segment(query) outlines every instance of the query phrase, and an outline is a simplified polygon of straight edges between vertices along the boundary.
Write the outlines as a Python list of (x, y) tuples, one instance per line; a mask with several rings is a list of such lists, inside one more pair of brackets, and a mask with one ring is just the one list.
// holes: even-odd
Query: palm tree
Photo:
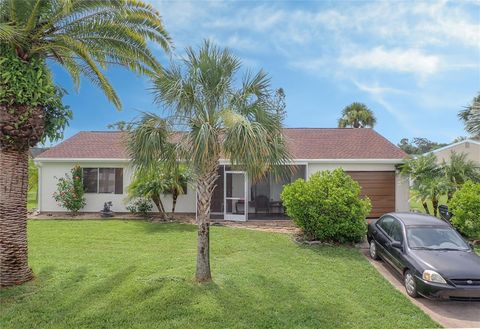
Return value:
[(450, 186), (447, 195), (449, 202), (453, 196), (454, 192), (458, 190), (466, 181), (471, 180), (475, 182), (480, 182), (480, 171), (477, 164), (473, 161), (466, 158), (468, 154), (462, 153), (458, 153), (452, 152), (449, 161), (447, 162), (444, 160), (442, 164), (442, 169)]
[(463, 110), (459, 112), (459, 118), (464, 122), (466, 131), (474, 135), (480, 136), (480, 92), (473, 100), (471, 105), (467, 107)]
[(165, 179), (165, 177), (155, 170), (143, 170), (139, 171), (136, 171), (130, 184), (128, 188), (129, 199), (138, 198), (145, 198), (152, 201), (156, 206), (159, 212), (162, 219), (167, 219), (165, 208), (162, 201), (161, 196), (163, 194), (167, 191), (168, 187), (168, 183)]
[(111, 65), (122, 66), (140, 74), (151, 74), (159, 69), (159, 65), (147, 45), (148, 40), (157, 43), (167, 51), (170, 47), (170, 39), (162, 24), (159, 14), (151, 5), (135, 0), (72, 0), (66, 1), (44, 0), (0, 0), (0, 51), (1, 55), (0, 104), (0, 286), (7, 286), (21, 283), (32, 279), (32, 273), (28, 266), (26, 229), (27, 149), (46, 137), (61, 138), (61, 133), (71, 115), (61, 103), (61, 91), (53, 85), (46, 60), (58, 63), (70, 74), (76, 86), (79, 86), (81, 76), (86, 77), (101, 89), (107, 97), (117, 108), (121, 107), (120, 99), (102, 71)]
[(129, 198), (143, 198), (150, 199), (156, 206), (162, 218), (167, 220), (167, 215), (166, 210), (161, 198), (162, 195), (168, 194), (172, 194), (172, 207), (171, 211), (174, 215), (178, 197), (186, 192), (185, 188), (190, 180), (188, 172), (184, 166), (176, 162), (176, 165), (172, 167), (168, 167), (164, 166), (160, 163), (155, 167), (138, 170), (134, 173), (132, 181), (128, 188)]
[[(168, 120), (158, 119), (158, 129), (140, 126), (133, 130), (129, 150), (134, 166), (142, 168), (154, 164), (159, 160), (168, 163), (168, 140), (177, 140), (176, 151), (191, 171), (196, 184), (198, 237), (197, 250), (196, 279), (199, 282), (211, 281), (209, 253), (209, 240), (210, 206), (213, 192), (216, 186), (220, 158), (230, 159), (232, 165), (244, 168), (252, 179), (261, 177), (270, 168), (277, 169), (288, 162), (289, 157), (282, 134), (282, 113), (274, 105), (269, 78), (262, 70), (255, 74), (246, 73), (240, 82), (236, 79), (241, 67), (241, 62), (227, 49), (222, 50), (205, 41), (198, 51), (188, 48), (181, 65), (173, 64), (154, 80), (154, 91), (157, 102), (165, 107), (169, 114)], [(183, 132), (174, 134), (173, 127)]]
[(338, 121), (338, 127), (341, 128), (351, 127), (356, 128), (374, 127), (376, 123), (376, 119), (373, 113), (365, 104), (354, 102), (348, 106), (343, 109), (341, 118)]
[(173, 170), (167, 175), (168, 186), (169, 192), (172, 196), (172, 209), (171, 211), (173, 215), (175, 212), (177, 202), (179, 195), (187, 193), (185, 190), (190, 179), (190, 175), (187, 168), (181, 165), (178, 165), (171, 169)]
[(416, 196), (422, 204), (424, 209), (427, 214), (430, 214), (427, 201), (430, 200), (432, 203), (435, 216), (437, 212), (439, 196), (443, 194), (446, 191), (447, 187), (441, 167), (437, 163), (437, 157), (432, 153), (426, 155), (422, 155), (415, 158), (406, 159), (404, 164), (402, 165), (401, 170), (402, 174), (409, 176), (412, 183), (412, 189), (416, 192)]

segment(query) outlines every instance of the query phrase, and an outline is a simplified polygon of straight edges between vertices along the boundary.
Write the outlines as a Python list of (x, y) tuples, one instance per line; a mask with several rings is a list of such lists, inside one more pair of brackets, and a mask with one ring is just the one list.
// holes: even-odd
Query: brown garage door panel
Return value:
[(368, 217), (378, 217), (385, 213), (395, 211), (395, 171), (387, 172), (363, 172), (351, 171), (347, 172), (351, 177), (359, 183), (362, 189), (361, 194), (369, 197), (372, 203), (372, 210)]

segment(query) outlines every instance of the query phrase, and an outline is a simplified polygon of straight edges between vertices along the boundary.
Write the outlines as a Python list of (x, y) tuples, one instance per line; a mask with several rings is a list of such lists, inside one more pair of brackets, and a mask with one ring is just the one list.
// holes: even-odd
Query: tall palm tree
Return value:
[[(270, 168), (278, 169), (290, 159), (282, 134), (282, 113), (273, 104), (269, 78), (262, 70), (255, 74), (246, 73), (240, 82), (236, 79), (241, 67), (241, 62), (228, 50), (219, 49), (206, 41), (198, 51), (188, 48), (181, 65), (173, 64), (154, 80), (154, 91), (157, 102), (165, 107), (169, 114), (168, 121), (158, 118), (158, 128), (153, 130), (149, 127), (138, 126), (133, 131), (129, 146), (130, 156), (133, 160), (134, 166), (142, 168), (169, 159), (167, 142), (174, 139), (178, 141), (176, 150), (191, 171), (196, 184), (198, 237), (197, 252), (196, 281), (201, 282), (211, 281), (209, 253), (209, 238), (210, 206), (213, 192), (216, 186), (220, 158), (230, 159), (232, 166), (241, 166), (253, 179), (261, 177)], [(183, 132), (173, 135), (173, 127)]]
[(467, 107), (463, 110), (459, 112), (459, 118), (464, 122), (466, 131), (474, 135), (480, 136), (480, 92), (473, 100), (471, 105)]
[(351, 127), (356, 128), (374, 127), (376, 123), (376, 119), (373, 113), (366, 105), (362, 103), (354, 102), (348, 106), (343, 109), (341, 117), (338, 121), (338, 127), (341, 128)]
[[(78, 88), (82, 75), (97, 85), (117, 108), (121, 107), (120, 99), (102, 71), (111, 65), (122, 66), (140, 74), (151, 74), (159, 69), (159, 65), (148, 48), (147, 42), (153, 41), (168, 51), (171, 43), (158, 12), (150, 5), (137, 0), (21, 0), (0, 0), (0, 51), (1, 55), (0, 104), (0, 286), (7, 286), (24, 282), (32, 278), (32, 273), (28, 266), (26, 229), (27, 149), (34, 145), (45, 136), (56, 138), (61, 137), (56, 130), (64, 128), (69, 116), (65, 111), (55, 112), (56, 108), (62, 108), (61, 100), (53, 85), (46, 60), (58, 63), (69, 73)], [(32, 90), (41, 85), (40, 93)], [(53, 107), (54, 112), (48, 112)]]

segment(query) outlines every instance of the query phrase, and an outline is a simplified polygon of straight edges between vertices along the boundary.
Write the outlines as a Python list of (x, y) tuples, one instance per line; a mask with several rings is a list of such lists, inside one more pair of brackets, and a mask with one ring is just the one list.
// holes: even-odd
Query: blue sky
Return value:
[[(287, 109), (286, 127), (335, 127), (341, 110), (347, 105), (355, 101), (363, 102), (373, 110), (377, 117), (376, 130), (396, 144), (403, 137), (424, 137), (441, 142), (449, 142), (458, 136), (467, 135), (457, 117), (458, 111), (468, 104), (480, 89), (480, 2), (469, 1), (441, 2), (432, 1), (418, 2), (403, 1), (375, 2), (351, 1), (273, 2), (267, 1), (219, 2), (151, 1), (163, 17), (166, 29), (171, 33), (175, 47), (173, 59), (181, 58), (186, 46), (197, 46), (205, 39), (210, 39), (220, 46), (228, 47), (242, 59), (245, 67), (254, 70), (262, 68), (270, 74), (273, 88), (283, 87), (286, 93)], [(74, 117), (66, 131), (66, 138), (82, 130), (105, 130), (108, 124), (121, 120), (132, 120), (139, 112), (159, 110), (152, 104), (149, 81), (119, 68), (108, 70), (107, 75), (120, 96), (123, 104), (123, 111), (117, 112), (99, 90), (84, 80), (76, 93), (67, 74), (60, 67), (53, 67), (55, 81), (70, 91), (64, 100), (74, 112)], [(168, 65), (169, 58), (156, 46), (154, 51), (162, 63)]]

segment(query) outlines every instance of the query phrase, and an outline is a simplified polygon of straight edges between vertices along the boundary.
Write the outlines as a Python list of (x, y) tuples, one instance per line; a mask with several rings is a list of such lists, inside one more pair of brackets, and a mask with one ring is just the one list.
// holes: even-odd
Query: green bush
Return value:
[(365, 219), (371, 209), (371, 204), (368, 198), (360, 199), (360, 185), (340, 168), (335, 170), (318, 172), (311, 176), (308, 181), (300, 179), (286, 186), (281, 195), (282, 200), (288, 214), (293, 220), (296, 225), (300, 227), (309, 238), (325, 241), (330, 241), (344, 243), (361, 241), (366, 233), (366, 224)]
[(85, 206), (86, 202), (84, 195), (83, 178), (82, 168), (76, 166), (71, 169), (71, 175), (66, 174), (65, 177), (58, 179), (57, 188), (57, 192), (54, 192), (53, 197), (57, 201), (58, 205), (72, 212), (72, 214), (75, 214), (81, 209)]
[(152, 204), (151, 203), (148, 199), (144, 198), (137, 198), (130, 204), (125, 208), (133, 214), (138, 214), (144, 216), (145, 218), (148, 214), (153, 208)]
[(452, 225), (461, 233), (468, 238), (480, 238), (480, 183), (474, 183), (471, 181), (467, 181), (453, 196), (449, 204), (450, 209), (453, 216), (451, 220)]

